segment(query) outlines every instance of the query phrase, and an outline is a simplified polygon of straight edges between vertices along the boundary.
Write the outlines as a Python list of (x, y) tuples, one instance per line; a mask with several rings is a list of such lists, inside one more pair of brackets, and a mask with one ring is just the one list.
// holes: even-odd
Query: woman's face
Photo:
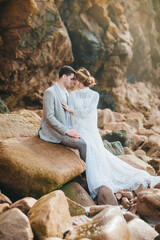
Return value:
[(80, 87), (80, 83), (77, 78), (74, 86), (75, 86), (75, 88), (79, 89)]

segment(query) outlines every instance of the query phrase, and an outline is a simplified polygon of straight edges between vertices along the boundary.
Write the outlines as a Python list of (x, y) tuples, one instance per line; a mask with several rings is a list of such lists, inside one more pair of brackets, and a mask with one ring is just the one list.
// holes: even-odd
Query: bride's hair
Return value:
[(83, 67), (84, 68), (80, 68), (76, 73), (76, 76), (79, 82), (82, 82), (84, 86), (89, 87), (93, 86), (97, 83), (95, 83), (95, 78), (91, 76), (88, 70)]

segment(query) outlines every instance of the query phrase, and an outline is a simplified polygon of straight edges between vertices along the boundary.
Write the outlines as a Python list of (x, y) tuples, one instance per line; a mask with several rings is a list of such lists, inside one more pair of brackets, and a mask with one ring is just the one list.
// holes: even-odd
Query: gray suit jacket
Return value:
[(44, 94), (43, 101), (43, 114), (40, 125), (39, 130), (39, 134), (40, 138), (46, 141), (52, 142), (55, 143), (60, 143), (65, 133), (68, 129), (66, 125), (66, 114), (64, 109), (62, 106), (61, 102), (64, 101), (64, 100), (60, 91), (57, 85), (55, 83), (54, 85), (46, 90)]

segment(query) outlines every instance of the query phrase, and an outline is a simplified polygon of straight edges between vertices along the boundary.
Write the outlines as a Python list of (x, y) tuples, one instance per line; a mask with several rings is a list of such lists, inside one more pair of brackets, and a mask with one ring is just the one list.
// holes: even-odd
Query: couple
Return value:
[[(59, 79), (52, 87), (48, 88), (44, 94), (43, 111), (43, 115), (39, 131), (40, 138), (44, 140), (56, 143), (60, 143), (68, 147), (75, 148), (79, 150), (81, 158), (86, 162), (86, 176), (89, 190), (92, 198), (96, 197), (99, 189), (101, 186), (105, 186), (112, 190), (115, 194), (120, 189), (129, 189), (133, 190), (137, 189), (140, 184), (142, 184), (146, 187), (153, 187), (160, 182), (160, 177), (151, 176), (148, 172), (133, 167), (106, 150), (103, 144), (97, 125), (97, 107), (99, 99), (99, 94), (89, 88), (95, 84), (95, 80), (85, 68), (81, 68), (76, 73), (70, 66), (65, 66), (60, 70)], [(68, 95), (66, 87), (76, 86), (77, 90), (73, 91)]]

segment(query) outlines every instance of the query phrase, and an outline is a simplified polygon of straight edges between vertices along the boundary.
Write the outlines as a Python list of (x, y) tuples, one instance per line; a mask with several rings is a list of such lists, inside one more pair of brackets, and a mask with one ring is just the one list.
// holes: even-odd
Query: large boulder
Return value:
[(72, 226), (72, 219), (69, 212), (69, 208), (67, 200), (63, 192), (59, 190), (52, 192), (40, 198), (29, 211), (28, 214), (31, 226), (39, 240), (42, 240), (48, 238), (56, 237), (60, 237), (62, 238), (64, 233), (69, 230)]
[(27, 116), (27, 111), (25, 111), (25, 117), (17, 114), (1, 114), (0, 118), (0, 186), (1, 190), (9, 196), (16, 199), (23, 197), (28, 197), (28, 196), (37, 198), (59, 187), (85, 171), (85, 163), (81, 160), (77, 154), (70, 149), (58, 144), (50, 143), (42, 140), (37, 136), (39, 117), (32, 116), (30, 110)]

